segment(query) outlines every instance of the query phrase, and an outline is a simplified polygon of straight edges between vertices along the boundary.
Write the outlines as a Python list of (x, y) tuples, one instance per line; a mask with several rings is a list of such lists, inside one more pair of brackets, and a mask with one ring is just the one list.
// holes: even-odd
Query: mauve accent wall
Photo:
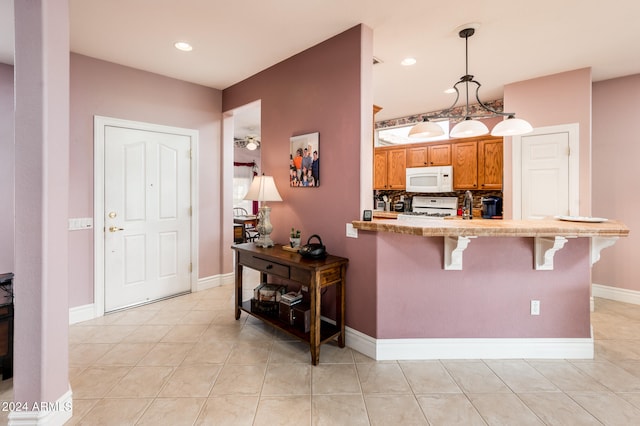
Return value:
[[(425, 237), (379, 232), (378, 237), (378, 251), (376, 261), (378, 272), (378, 339), (413, 338), (590, 338), (590, 321), (589, 238), (570, 239), (562, 250), (557, 252), (554, 259), (555, 270), (549, 271), (534, 270), (533, 238), (481, 237), (472, 240), (464, 252), (463, 271), (443, 270), (444, 239), (440, 237)], [(530, 300), (540, 300), (542, 316), (530, 316)]]
[(593, 267), (593, 283), (631, 290), (640, 291), (640, 269), (637, 264), (640, 251), (640, 238), (638, 232), (640, 228), (640, 198), (638, 194), (640, 146), (638, 135), (640, 131), (640, 74), (593, 83), (593, 215), (620, 220), (630, 228), (631, 232), (627, 238), (620, 238), (614, 246), (603, 251), (601, 258)]
[[(70, 113), (71, 117), (69, 217), (93, 217), (93, 116), (97, 115), (130, 120), (199, 130), (199, 266), (198, 277), (203, 278), (218, 275), (222, 272), (221, 258), (222, 232), (220, 215), (221, 159), (220, 135), (221, 117), (221, 91), (76, 54), (71, 54)], [(88, 230), (69, 232), (69, 281), (70, 307), (93, 303), (93, 232)]]
[[(223, 91), (223, 111), (229, 111), (261, 99), (262, 127), (261, 167), (264, 174), (273, 175), (283, 201), (270, 203), (272, 209), (271, 218), (274, 228), (272, 236), (275, 242), (286, 242), (291, 227), (301, 228), (304, 240), (312, 234), (319, 234), (330, 253), (348, 258), (346, 297), (346, 322), (348, 326), (371, 336), (376, 334), (375, 289), (375, 236), (363, 234), (357, 239), (346, 238), (344, 225), (361, 216), (360, 207), (360, 170), (361, 144), (365, 138), (371, 141), (371, 133), (364, 134), (363, 128), (371, 129), (373, 120), (372, 103), (362, 105), (367, 96), (363, 96), (363, 91), (372, 91), (371, 68), (372, 31), (359, 25), (267, 69)], [(288, 161), (290, 149), (289, 137), (312, 132), (320, 132), (321, 185), (317, 188), (292, 188), (288, 186)], [(331, 298), (330, 291), (324, 298)]]
[(14, 66), (0, 63), (0, 273), (14, 272), (14, 160), (15, 156), (14, 147)]

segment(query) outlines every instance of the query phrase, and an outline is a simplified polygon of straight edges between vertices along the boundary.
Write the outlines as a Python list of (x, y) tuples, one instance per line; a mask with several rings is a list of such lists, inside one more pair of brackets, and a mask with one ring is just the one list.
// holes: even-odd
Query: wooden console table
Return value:
[[(244, 311), (303, 341), (309, 343), (312, 364), (317, 366), (319, 359), (320, 345), (335, 338), (342, 349), (345, 345), (345, 291), (347, 258), (328, 255), (325, 259), (315, 260), (302, 258), (298, 253), (283, 250), (281, 245), (268, 248), (257, 247), (254, 243), (245, 243), (231, 246), (236, 251), (235, 262), (235, 314), (236, 320), (240, 318), (241, 311)], [(242, 272), (244, 266), (261, 272), (261, 282), (267, 283), (267, 276), (271, 275), (308, 287), (310, 300), (310, 329), (308, 333), (296, 328), (274, 316), (252, 310), (250, 301), (242, 302)], [(335, 305), (336, 315), (336, 325), (321, 320), (321, 289), (336, 285)]]

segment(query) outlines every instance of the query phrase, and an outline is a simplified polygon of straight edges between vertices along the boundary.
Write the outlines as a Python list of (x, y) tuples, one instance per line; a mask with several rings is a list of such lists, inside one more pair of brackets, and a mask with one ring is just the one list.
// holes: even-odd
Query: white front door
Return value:
[(577, 125), (568, 125), (534, 129), (532, 133), (513, 138), (513, 170), (514, 182), (513, 193), (514, 197), (513, 214), (514, 219), (540, 219), (546, 217), (558, 215), (577, 215), (578, 197), (578, 144)]
[(104, 131), (104, 306), (106, 312), (189, 291), (191, 287), (191, 161), (190, 156), (192, 139), (186, 135), (106, 125)]

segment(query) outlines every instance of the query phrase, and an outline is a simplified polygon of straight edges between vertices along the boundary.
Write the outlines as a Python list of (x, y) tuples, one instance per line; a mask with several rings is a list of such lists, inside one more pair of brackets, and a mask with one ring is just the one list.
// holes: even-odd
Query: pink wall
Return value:
[[(580, 152), (580, 185), (579, 204), (580, 214), (587, 216), (591, 214), (591, 94), (592, 88), (590, 67), (505, 85), (504, 90), (504, 110), (510, 112), (515, 112), (517, 117), (525, 119), (531, 123), (533, 128), (573, 123), (579, 123)], [(511, 164), (512, 152), (510, 138), (505, 138), (504, 155), (506, 160), (504, 164), (504, 195), (506, 200), (512, 199), (512, 171)], [(512, 206), (510, 202), (506, 202), (504, 206), (505, 217), (512, 218)]]
[(15, 2), (15, 263), (15, 286), (14, 378), (13, 382), (14, 400), (26, 403), (40, 401), (56, 401), (69, 390), (68, 369), (68, 244), (67, 239), (69, 155), (69, 13), (67, 0), (52, 2), (41, 1)]
[(640, 102), (640, 74), (594, 83), (593, 88), (593, 216), (613, 218), (623, 221), (631, 230), (629, 237), (620, 239), (614, 246), (603, 251), (601, 259), (593, 268), (593, 283), (640, 291), (640, 269), (636, 263), (640, 252), (640, 238), (638, 234), (640, 227), (640, 201), (637, 184), (640, 180), (637, 169), (640, 156), (640, 144), (637, 136), (640, 132)]
[(0, 63), (0, 192), (0, 273), (14, 272), (14, 157), (14, 87), (13, 66)]
[[(554, 257), (554, 271), (537, 271), (533, 269), (533, 239), (489, 237), (473, 239), (464, 253), (462, 272), (443, 270), (443, 238), (432, 238), (380, 232), (378, 236), (378, 250), (376, 260), (378, 275), (378, 338), (590, 338), (590, 321), (589, 238), (572, 239)], [(531, 299), (540, 300), (542, 316), (530, 316), (530, 303)]]
[[(362, 70), (362, 51), (369, 51), (372, 40), (371, 30), (362, 26), (357, 26), (280, 63), (223, 91), (223, 111), (229, 111), (259, 99), (262, 107), (262, 135), (261, 162), (263, 172), (274, 177), (284, 202), (270, 204), (272, 208), (271, 220), (274, 226), (273, 239), (277, 242), (287, 241), (290, 227), (300, 228), (305, 239), (314, 234), (319, 234), (331, 254), (348, 257), (346, 325), (369, 335), (375, 336), (375, 266), (371, 262), (375, 257), (375, 236), (365, 235), (358, 239), (345, 238), (345, 224), (360, 216), (360, 147), (364, 120), (368, 129), (372, 126), (372, 105), (361, 105), (361, 91), (372, 90), (371, 70)], [(317, 188), (292, 188), (288, 186), (289, 137), (311, 132), (320, 132), (321, 186)], [(361, 114), (361, 108), (369, 113), (364, 119)], [(370, 64), (369, 56), (365, 63)]]
[[(222, 270), (220, 255), (222, 248), (222, 230), (220, 224), (220, 189), (221, 185), (220, 162), (221, 91), (122, 66), (76, 54), (71, 54), (71, 117), (69, 217), (93, 217), (93, 116), (97, 115), (164, 125), (195, 129), (199, 131), (199, 278), (220, 274)], [(93, 303), (93, 238), (92, 231), (70, 231), (70, 307)]]

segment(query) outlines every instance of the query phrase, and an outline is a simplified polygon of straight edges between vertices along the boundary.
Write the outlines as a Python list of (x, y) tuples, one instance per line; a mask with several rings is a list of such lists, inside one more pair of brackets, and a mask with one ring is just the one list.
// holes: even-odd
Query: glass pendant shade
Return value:
[(473, 120), (467, 117), (465, 120), (455, 125), (450, 132), (450, 136), (453, 138), (462, 138), (478, 136), (484, 135), (489, 133), (487, 126), (483, 123), (477, 120)]
[(411, 138), (427, 138), (440, 136), (444, 134), (443, 129), (439, 125), (434, 122), (428, 121), (424, 121), (415, 125), (409, 132), (408, 136)]
[(491, 132), (491, 136), (510, 136), (519, 135), (531, 132), (533, 129), (530, 123), (525, 120), (517, 118), (511, 116), (496, 125)]

